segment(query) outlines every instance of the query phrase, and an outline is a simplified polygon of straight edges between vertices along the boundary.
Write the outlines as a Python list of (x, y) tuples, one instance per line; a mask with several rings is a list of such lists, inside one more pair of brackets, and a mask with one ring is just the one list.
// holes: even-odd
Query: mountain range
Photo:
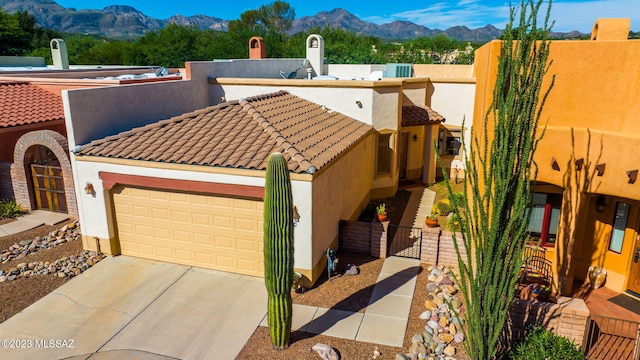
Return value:
[[(62, 32), (100, 35), (112, 38), (134, 38), (173, 23), (181, 25), (195, 25), (199, 28), (226, 31), (229, 20), (203, 15), (186, 16), (174, 15), (167, 19), (157, 19), (146, 15), (131, 6), (119, 5), (106, 6), (103, 10), (66, 8), (61, 6), (52, 0), (0, 0), (0, 8), (9, 13), (25, 11), (34, 16), (40, 26)], [(444, 34), (461, 41), (470, 41), (485, 42), (499, 37), (502, 31), (491, 25), (475, 29), (470, 29), (464, 26), (456, 26), (445, 30), (433, 29), (407, 21), (397, 21), (380, 25), (364, 21), (343, 9), (337, 8), (330, 11), (322, 11), (313, 16), (305, 16), (294, 20), (290, 33), (295, 33), (315, 27), (323, 27), (327, 26), (349, 30), (361, 35), (368, 35), (390, 40), (400, 40)], [(578, 31), (569, 33), (555, 33), (559, 37), (573, 37), (581, 35)]]

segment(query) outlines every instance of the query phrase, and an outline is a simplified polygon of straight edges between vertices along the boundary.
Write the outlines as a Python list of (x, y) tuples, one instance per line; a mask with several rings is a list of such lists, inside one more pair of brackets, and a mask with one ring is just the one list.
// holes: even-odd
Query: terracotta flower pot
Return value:
[(377, 217), (380, 222), (386, 221), (387, 219), (387, 215), (385, 214), (377, 214)]
[(426, 218), (425, 220), (425, 224), (429, 227), (433, 228), (434, 227), (438, 227), (439, 225), (438, 220), (436, 219)]

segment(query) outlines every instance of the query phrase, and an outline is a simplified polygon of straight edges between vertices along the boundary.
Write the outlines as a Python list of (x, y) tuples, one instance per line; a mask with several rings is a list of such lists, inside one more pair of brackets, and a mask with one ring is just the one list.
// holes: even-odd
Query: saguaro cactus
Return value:
[(281, 153), (273, 153), (269, 158), (267, 166), (264, 205), (264, 248), (265, 282), (268, 293), (268, 325), (273, 346), (278, 349), (284, 349), (288, 347), (292, 320), (292, 306), (291, 291), (293, 280), (293, 258), (294, 254), (293, 239), (293, 212), (291, 184), (286, 161)]

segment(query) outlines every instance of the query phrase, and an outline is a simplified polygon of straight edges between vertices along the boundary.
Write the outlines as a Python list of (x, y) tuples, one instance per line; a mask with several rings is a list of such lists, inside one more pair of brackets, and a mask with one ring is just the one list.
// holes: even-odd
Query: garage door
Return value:
[(113, 188), (113, 198), (118, 235), (122, 254), (131, 256), (196, 266), (250, 275), (263, 276), (264, 271), (263, 254), (263, 201), (257, 200), (141, 188), (119, 185)]

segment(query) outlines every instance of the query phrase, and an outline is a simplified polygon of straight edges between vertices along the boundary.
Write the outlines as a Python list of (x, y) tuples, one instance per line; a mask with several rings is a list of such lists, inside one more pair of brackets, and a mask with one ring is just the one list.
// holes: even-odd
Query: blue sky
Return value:
[[(313, 15), (321, 11), (329, 11), (338, 7), (344, 8), (361, 19), (379, 24), (400, 20), (407, 20), (430, 28), (444, 30), (455, 25), (463, 25), (472, 29), (491, 24), (500, 29), (504, 28), (508, 18), (509, 1), (500, 0), (457, 0), (453, 1), (437, 0), (400, 0), (338, 1), (334, 0), (312, 1), (293, 1), (286, 1), (296, 10), (296, 17)], [(197, 0), (178, 1), (174, 0), (56, 0), (63, 7), (73, 7), (77, 9), (100, 9), (109, 5), (129, 5), (149, 16), (164, 19), (176, 14), (187, 15), (203, 14), (229, 20), (238, 19), (242, 12), (273, 2), (273, 0), (260, 1), (256, 0), (231, 1)], [(576, 30), (585, 33), (590, 33), (596, 17), (631, 17), (631, 30), (640, 31), (640, 0), (553, 0), (551, 19), (555, 21), (554, 31), (565, 32)], [(513, 0), (514, 4), (519, 4), (520, 0)]]

